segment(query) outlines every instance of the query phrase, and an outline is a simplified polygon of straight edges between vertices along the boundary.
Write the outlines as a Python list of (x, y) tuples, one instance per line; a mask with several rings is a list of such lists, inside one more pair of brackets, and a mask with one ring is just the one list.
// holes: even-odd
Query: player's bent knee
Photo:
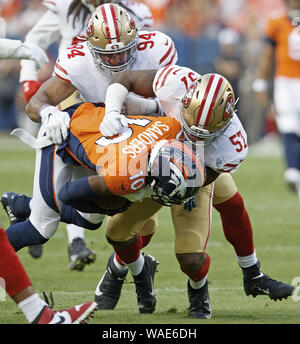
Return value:
[(182, 269), (186, 271), (191, 272), (197, 271), (202, 268), (205, 262), (206, 258), (206, 254), (203, 252), (199, 253), (176, 253), (176, 257)]

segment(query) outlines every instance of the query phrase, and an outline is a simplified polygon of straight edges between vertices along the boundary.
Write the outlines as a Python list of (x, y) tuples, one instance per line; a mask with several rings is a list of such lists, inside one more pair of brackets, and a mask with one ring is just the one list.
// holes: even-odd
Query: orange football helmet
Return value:
[(87, 31), (87, 35), (88, 45), (93, 56), (95, 63), (99, 70), (111, 76), (112, 72), (118, 72), (129, 68), (136, 58), (136, 49), (138, 37), (137, 30), (134, 20), (129, 15), (127, 11), (118, 5), (109, 3), (99, 6), (92, 14), (88, 22)]
[(194, 82), (186, 93), (182, 101), (181, 116), (182, 125), (187, 138), (192, 141), (205, 140), (205, 143), (222, 134), (230, 124), (230, 120), (234, 114), (235, 100), (234, 90), (228, 80), (219, 74), (207, 74), (202, 76), (195, 82)]

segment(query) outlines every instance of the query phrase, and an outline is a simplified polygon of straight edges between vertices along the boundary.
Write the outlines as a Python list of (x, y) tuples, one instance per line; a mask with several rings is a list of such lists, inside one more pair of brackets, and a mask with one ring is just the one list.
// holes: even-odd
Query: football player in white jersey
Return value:
[[(87, 22), (89, 15), (95, 10), (96, 6), (106, 3), (117, 3), (129, 12), (134, 19), (138, 27), (150, 28), (153, 24), (153, 20), (151, 12), (147, 6), (142, 3), (129, 0), (115, 0), (111, 1), (103, 0), (43, 0), (42, 3), (49, 9), (29, 32), (24, 41), (29, 44), (36, 44), (45, 51), (53, 42), (59, 42), (59, 53), (79, 40), (85, 39)], [(69, 245), (69, 257), (73, 257), (76, 261), (70, 260), (70, 269), (82, 270), (85, 266), (84, 262), (88, 264), (95, 260), (96, 255), (85, 246), (83, 229), (73, 225), (67, 225), (67, 229)], [(21, 63), (20, 81), (22, 84), (24, 95), (27, 102), (37, 91), (42, 84), (38, 79), (38, 68), (32, 61), (24, 60)], [(38, 245), (29, 247), (30, 254), (35, 258), (39, 258), (42, 254), (42, 245)], [(78, 101), (78, 94), (76, 91), (69, 99), (61, 104), (62, 108), (69, 106), (73, 103)], [(74, 258), (78, 254), (78, 261)]]
[[(126, 101), (131, 114), (140, 113), (146, 106), (147, 99), (140, 99), (136, 102), (126, 96), (131, 92), (147, 97), (157, 97), (162, 107), (164, 115), (176, 117), (182, 124), (187, 140), (204, 142), (204, 154), (207, 175), (205, 185), (195, 197), (196, 207), (189, 212), (182, 206), (172, 206), (172, 217), (175, 229), (175, 251), (181, 270), (188, 275), (188, 295), (190, 304), (189, 315), (196, 318), (209, 318), (211, 314), (206, 277), (209, 267), (209, 257), (205, 251), (211, 224), (211, 204), (221, 213), (225, 235), (236, 251), (238, 262), (243, 272), (244, 289), (247, 295), (267, 295), (274, 300), (285, 298), (291, 295), (294, 288), (287, 284), (276, 281), (260, 271), (260, 264), (256, 256), (252, 237), (248, 233), (248, 228), (243, 228), (245, 223), (250, 225), (244, 205), (236, 201), (238, 191), (230, 174), (236, 170), (247, 155), (247, 136), (239, 119), (234, 111), (235, 99), (231, 85), (225, 78), (217, 74), (210, 74), (201, 76), (189, 68), (173, 65), (154, 71), (140, 71), (122, 72), (114, 76), (108, 89), (105, 102), (107, 114), (99, 129), (107, 136), (117, 134), (118, 128), (116, 121), (117, 115), (121, 113), (121, 105)], [(114, 254), (109, 259), (108, 266), (95, 291), (95, 299), (100, 309), (107, 309), (111, 305), (115, 306), (119, 298), (126, 271), (122, 265), (122, 258)], [(108, 219), (107, 236), (112, 240), (119, 232), (126, 233), (133, 227), (136, 221), (142, 222), (144, 212), (142, 208), (136, 210), (135, 216), (129, 211)], [(237, 231), (243, 232), (244, 238), (240, 235), (229, 237), (226, 227), (227, 213), (223, 215), (222, 202), (233, 209), (228, 211), (231, 215), (231, 227), (237, 227)], [(130, 246), (127, 253), (130, 254)]]
[[(62, 141), (61, 133), (67, 129), (68, 119), (65, 113), (58, 110), (55, 106), (71, 95), (77, 90), (84, 100), (94, 102), (104, 102), (106, 90), (113, 72), (127, 69), (134, 70), (159, 68), (177, 62), (177, 52), (171, 39), (166, 35), (158, 31), (138, 31), (132, 19), (123, 8), (112, 4), (101, 5), (93, 14), (88, 25), (88, 41), (81, 41), (61, 52), (55, 67), (55, 75), (45, 83), (27, 105), (27, 112), (34, 121), (40, 122), (42, 117), (51, 119), (47, 126), (53, 140), (57, 143)], [(81, 259), (70, 260), (71, 268), (82, 269), (86, 261)], [(110, 36), (105, 36), (101, 30), (102, 25), (105, 25)], [(116, 27), (119, 31), (120, 37), (115, 40), (112, 35), (117, 34)], [(123, 60), (121, 64), (113, 60), (121, 56)], [(81, 239), (83, 236), (83, 229), (76, 228), (76, 233), (81, 232)], [(104, 50), (104, 54), (99, 54), (100, 49)], [(157, 105), (155, 101), (154, 106), (154, 113)], [(6, 205), (11, 200), (5, 199)], [(111, 40), (116, 41), (112, 47)], [(48, 117), (49, 109), (52, 115)]]

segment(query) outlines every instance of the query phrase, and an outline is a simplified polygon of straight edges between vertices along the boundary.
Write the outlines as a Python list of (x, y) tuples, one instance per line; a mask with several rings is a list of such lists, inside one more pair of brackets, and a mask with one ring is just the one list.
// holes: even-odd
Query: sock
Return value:
[[(117, 268), (122, 271), (126, 269), (126, 265), (118, 255), (116, 252), (114, 258), (114, 263)], [(140, 248), (143, 248), (148, 245), (151, 240), (153, 236), (154, 232), (148, 235), (140, 237), (142, 238), (142, 247)]]
[(203, 287), (207, 279), (207, 274), (204, 278), (197, 282), (196, 282), (191, 279), (189, 279), (190, 286), (194, 289), (199, 289)]
[(193, 288), (193, 284), (196, 288), (195, 289), (201, 288), (204, 284), (207, 276), (210, 264), (210, 258), (208, 254), (206, 253), (205, 252), (206, 259), (203, 265), (199, 270), (191, 272), (189, 272), (185, 270), (181, 267), (181, 269), (190, 279), (190, 283)]
[(113, 262), (117, 269), (121, 271), (125, 271), (127, 268), (126, 264), (123, 262), (117, 254), (116, 252), (114, 256)]
[(237, 256), (242, 257), (251, 255), (254, 251), (253, 235), (251, 223), (241, 195), (237, 192), (233, 197), (226, 201), (216, 205), (214, 205), (215, 209), (220, 213), (224, 233), (226, 238), (233, 246)]
[(8, 238), (4, 229), (0, 229), (0, 278), (3, 279), (5, 285), (5, 289), (9, 296), (12, 297), (20, 292), (26, 288), (33, 285), (32, 284), (25, 270), (14, 249), (9, 242)]
[(70, 245), (75, 238), (80, 238), (84, 239), (84, 228), (76, 226), (77, 225), (72, 224), (68, 224), (66, 227), (68, 238), (69, 243)]
[(45, 238), (38, 232), (38, 231), (31, 223), (29, 220), (25, 220), (27, 221), (17, 223), (9, 227), (6, 231), (6, 233), (10, 243), (16, 251), (17, 251), (24, 247), (33, 245), (38, 244), (43, 244), (49, 240)]
[(139, 257), (141, 248), (142, 248), (142, 241), (141, 236), (138, 232), (135, 238), (137, 239), (127, 246), (121, 248), (117, 246), (116, 247), (114, 246), (115, 251), (121, 260), (122, 261), (127, 265), (131, 263), (136, 261)]
[(29, 323), (31, 323), (39, 314), (42, 310), (47, 305), (40, 297), (37, 293), (35, 293), (18, 304), (19, 307), (26, 317)]
[(237, 257), (238, 262), (241, 268), (247, 268), (251, 266), (252, 266), (257, 263), (257, 259), (255, 250), (254, 249), (254, 253), (248, 256), (241, 257)]
[(139, 256), (137, 260), (131, 263), (127, 264), (128, 268), (133, 276), (135, 276), (139, 275), (142, 270), (142, 269), (144, 265), (144, 256), (141, 254), (139, 254)]

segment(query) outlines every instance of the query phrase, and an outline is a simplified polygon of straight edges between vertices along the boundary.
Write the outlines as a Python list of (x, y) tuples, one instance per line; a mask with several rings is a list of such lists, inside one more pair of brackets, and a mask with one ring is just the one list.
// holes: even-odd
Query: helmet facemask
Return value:
[(179, 205), (190, 198), (198, 192), (204, 180), (204, 173), (202, 167), (203, 165), (198, 157), (190, 146), (180, 141), (174, 139), (170, 141), (163, 140), (158, 142), (152, 150), (150, 156), (148, 167), (148, 182), (152, 188), (153, 192), (152, 199), (157, 202), (165, 206)]

